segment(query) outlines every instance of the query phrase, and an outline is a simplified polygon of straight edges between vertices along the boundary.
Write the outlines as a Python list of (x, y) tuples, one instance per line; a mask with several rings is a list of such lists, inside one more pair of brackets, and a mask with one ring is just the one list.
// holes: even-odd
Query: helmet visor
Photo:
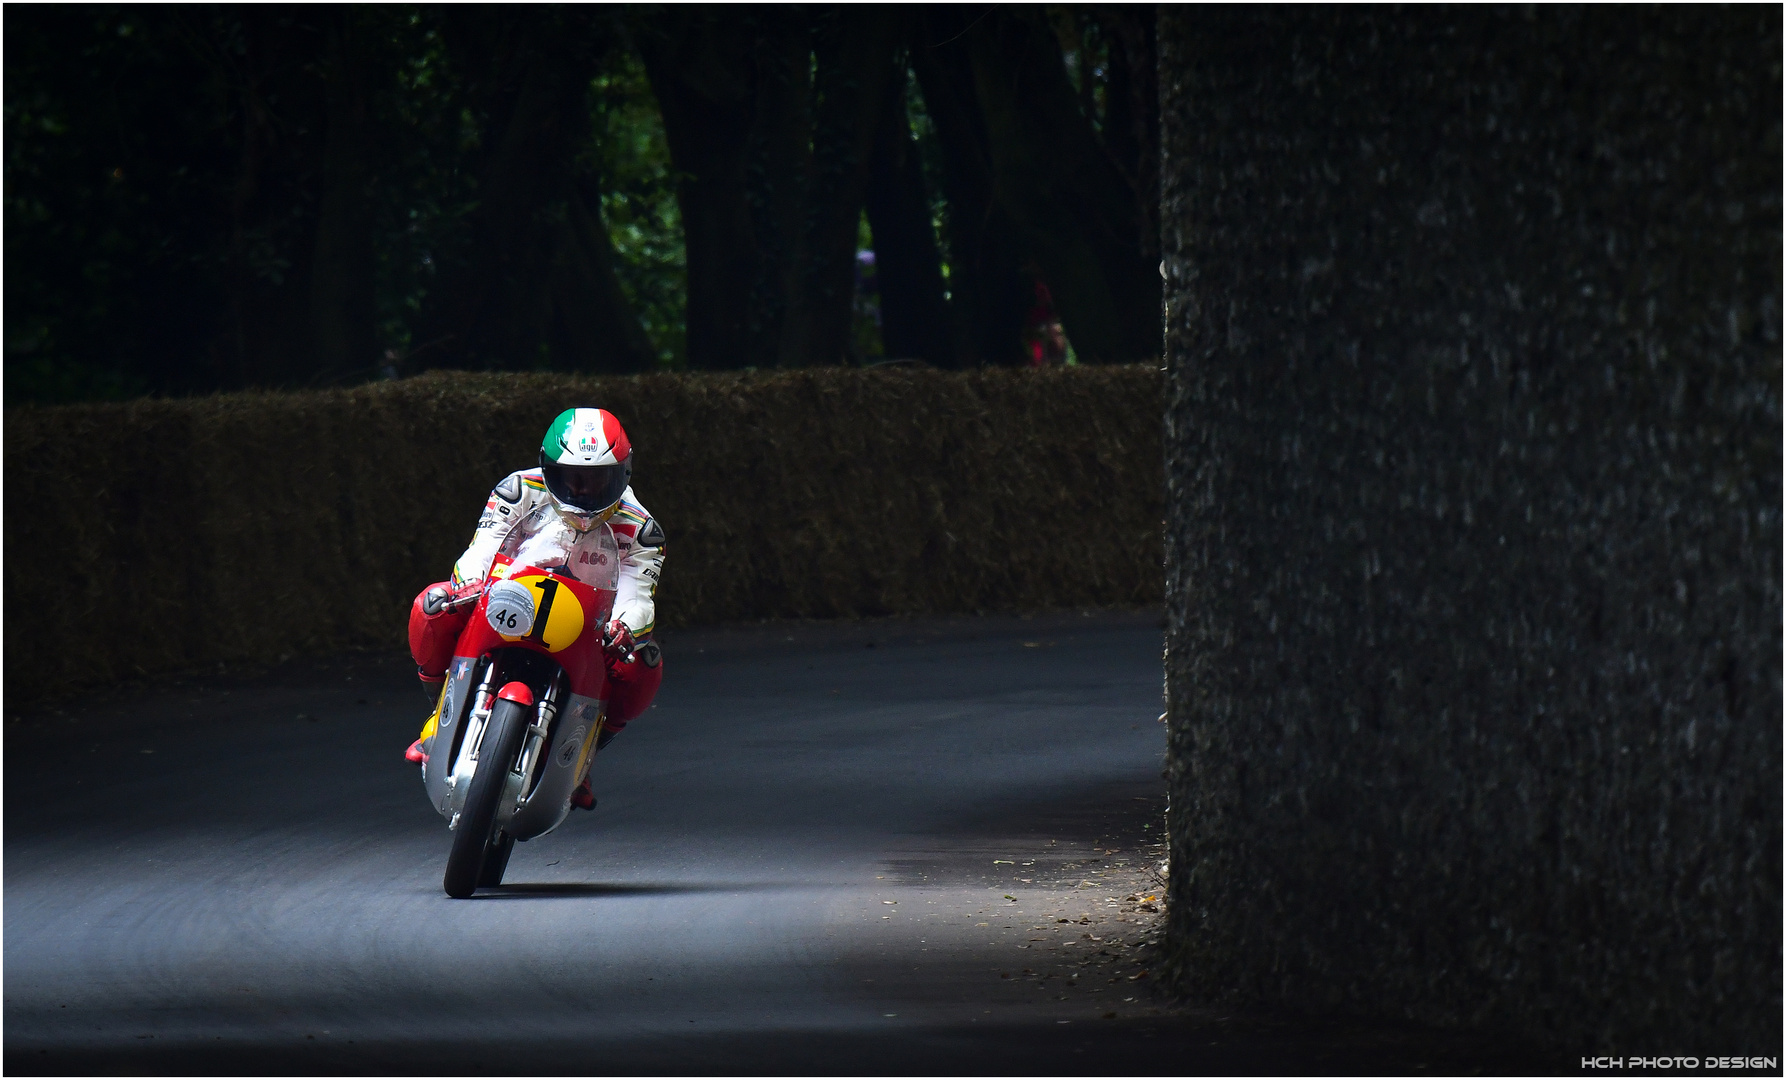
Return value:
[(561, 505), (575, 512), (599, 513), (615, 505), (623, 495), (630, 478), (630, 460), (624, 463), (590, 466), (570, 465), (542, 462), (541, 471), (548, 490)]

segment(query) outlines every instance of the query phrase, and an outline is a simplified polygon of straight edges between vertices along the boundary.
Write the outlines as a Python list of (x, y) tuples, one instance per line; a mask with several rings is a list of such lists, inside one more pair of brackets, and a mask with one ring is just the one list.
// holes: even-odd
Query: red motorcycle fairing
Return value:
[[(494, 700), (513, 685), (512, 698), (527, 690), (551, 728), (530, 771), (536, 785), (500, 812), (497, 825), (515, 840), (526, 840), (557, 828), (569, 810), (571, 792), (586, 770), (603, 723), (610, 689), (602, 632), (612, 611), (613, 589), (594, 587), (563, 572), (514, 562), (499, 553), (471, 617), (464, 626), (447, 672), (437, 727), (424, 748), (430, 759), (423, 766), (423, 784), (434, 807), (450, 820), (464, 798), (454, 777), (468, 767), (460, 755), (481, 684)], [(564, 677), (556, 709), (547, 709), (546, 694), (558, 675), (542, 679), (542, 666), (513, 663), (525, 651), (548, 657)]]
[[(454, 650), (453, 671), (461, 668), (457, 660), (478, 658), (500, 648), (522, 648), (550, 655), (564, 670), (573, 694), (596, 699), (606, 699), (606, 659), (602, 646), (602, 635), (616, 595), (610, 589), (596, 589), (559, 571), (511, 564), (505, 556), (496, 556), (489, 578), (527, 585), (535, 594), (538, 613), (531, 633), (519, 637), (500, 634), (491, 623), (488, 612), (493, 586), (484, 591)], [(579, 616), (574, 625), (562, 617), (572, 610)], [(565, 605), (563, 601), (575, 599), (574, 605)]]

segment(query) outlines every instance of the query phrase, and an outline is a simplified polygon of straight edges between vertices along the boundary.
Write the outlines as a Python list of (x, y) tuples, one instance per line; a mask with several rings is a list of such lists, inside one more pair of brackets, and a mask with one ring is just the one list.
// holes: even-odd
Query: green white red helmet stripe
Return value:
[(618, 419), (606, 410), (591, 408), (568, 409), (557, 416), (549, 427), (542, 445), (542, 453), (546, 460), (559, 464), (584, 466), (618, 464), (624, 462), (631, 454), (630, 443)]

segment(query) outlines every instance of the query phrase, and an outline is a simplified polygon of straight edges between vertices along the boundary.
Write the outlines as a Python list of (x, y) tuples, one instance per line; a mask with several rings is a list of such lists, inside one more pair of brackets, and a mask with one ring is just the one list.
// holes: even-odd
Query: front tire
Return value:
[(510, 771), (518, 757), (529, 722), (526, 706), (500, 698), (493, 710), (478, 753), (479, 759), (454, 836), (443, 881), (444, 891), (453, 898), (467, 898), (474, 892), (484, 869), (486, 853), (495, 839), (496, 814)]
[(478, 888), (500, 886), (515, 843), (514, 837), (499, 831), (487, 849), (478, 881)]

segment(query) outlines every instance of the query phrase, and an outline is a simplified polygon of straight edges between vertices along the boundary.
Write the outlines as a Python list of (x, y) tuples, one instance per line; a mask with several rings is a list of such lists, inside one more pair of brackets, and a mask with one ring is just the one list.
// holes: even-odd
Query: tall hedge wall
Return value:
[(670, 541), (659, 604), (661, 626), (771, 617), (823, 617), (1158, 602), (1161, 592), (1160, 373), (1148, 367), (954, 373), (899, 368), (593, 379), (543, 375), (439, 374), (345, 390), (8, 410), (5, 417), (6, 693), (13, 700), (133, 674), (356, 647), (402, 647), (407, 606), (419, 588), (448, 574), (496, 480), (533, 463), (547, 422), (565, 406), (596, 403), (620, 416), (637, 448), (635, 492), (661, 521)]
[(1590, 1054), (1778, 1054), (1781, 1036), (1781, 8), (1767, 7), (1160, 7), (1167, 296), (1168, 661), (1172, 981), (1196, 997), (1522, 1029), (1560, 1041), (1559, 1070)]

